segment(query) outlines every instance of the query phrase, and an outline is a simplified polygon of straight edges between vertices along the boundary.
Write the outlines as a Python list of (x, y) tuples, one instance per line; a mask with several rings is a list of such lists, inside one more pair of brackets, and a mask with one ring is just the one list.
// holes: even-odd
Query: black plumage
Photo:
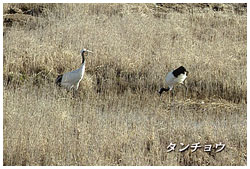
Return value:
[(58, 77), (56, 79), (55, 83), (59, 86), (61, 86), (61, 83), (63, 75), (58, 75)]
[(185, 74), (183, 73), (187, 72), (186, 74), (187, 76), (188, 72), (187, 70), (186, 72), (186, 69), (182, 66), (180, 66), (180, 67), (174, 70), (173, 73), (174, 76), (177, 77), (181, 74)]

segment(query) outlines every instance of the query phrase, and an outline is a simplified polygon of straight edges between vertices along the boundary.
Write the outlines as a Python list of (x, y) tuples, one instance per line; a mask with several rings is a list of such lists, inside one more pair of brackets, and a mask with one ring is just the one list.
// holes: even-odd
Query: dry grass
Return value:
[[(182, 10), (178, 12), (149, 4), (53, 4), (49, 5), (43, 4), (4, 4), (4, 12), (9, 11), (10, 7), (42, 8), (44, 12), (31, 16), (36, 24), (31, 24), (30, 19), (19, 22), (6, 18), (5, 21), (11, 21), (11, 28), (7, 24), (4, 34), (4, 165), (246, 165), (246, 53), (247, 17), (243, 7), (238, 9), (244, 13), (237, 13), (220, 10), (216, 12), (212, 10), (215, 5), (211, 5), (211, 10)], [(79, 51), (84, 47), (96, 52), (86, 58), (86, 75), (80, 85), (79, 93), (77, 98), (72, 98), (71, 94), (54, 86), (54, 80), (58, 74), (79, 67), (80, 57)], [(187, 98), (183, 98), (183, 88), (176, 86), (174, 99), (167, 94), (160, 99), (156, 92), (164, 83), (164, 77), (167, 72), (183, 64), (191, 72), (187, 80), (189, 91)], [(177, 152), (166, 153), (169, 142), (191, 144), (199, 142), (203, 145), (222, 142), (226, 144), (225, 150), (220, 153), (215, 153), (214, 148), (210, 154), (200, 150), (191, 154), (190, 150), (183, 153)], [(231, 9), (229, 4), (224, 4), (224, 9)], [(24, 14), (15, 13), (15, 18)], [(184, 9), (193, 9), (191, 5)]]

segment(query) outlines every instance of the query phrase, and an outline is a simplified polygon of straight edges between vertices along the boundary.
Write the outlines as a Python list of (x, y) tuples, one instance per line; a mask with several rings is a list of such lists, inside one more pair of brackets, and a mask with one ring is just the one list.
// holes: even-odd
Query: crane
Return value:
[(172, 90), (174, 85), (177, 84), (182, 84), (185, 88), (187, 92), (187, 88), (184, 82), (188, 75), (188, 71), (182, 66), (181, 66), (176, 69), (168, 73), (166, 77), (166, 83), (168, 86), (168, 88), (160, 88), (160, 90), (158, 91), (160, 95), (164, 92), (167, 91)]
[(84, 75), (85, 69), (85, 53), (93, 53), (93, 52), (86, 49), (82, 49), (81, 51), (82, 61), (80, 68), (77, 69), (73, 71), (58, 75), (58, 77), (56, 79), (55, 83), (59, 86), (65, 87), (68, 91), (72, 89), (72, 88), (76, 91), (78, 89), (80, 81), (82, 80)]

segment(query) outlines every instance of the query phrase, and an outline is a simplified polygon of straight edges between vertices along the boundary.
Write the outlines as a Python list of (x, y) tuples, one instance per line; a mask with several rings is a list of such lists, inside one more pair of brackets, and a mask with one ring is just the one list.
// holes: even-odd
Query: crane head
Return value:
[(91, 51), (83, 48), (81, 51), (81, 55), (82, 54), (85, 52), (94, 53)]

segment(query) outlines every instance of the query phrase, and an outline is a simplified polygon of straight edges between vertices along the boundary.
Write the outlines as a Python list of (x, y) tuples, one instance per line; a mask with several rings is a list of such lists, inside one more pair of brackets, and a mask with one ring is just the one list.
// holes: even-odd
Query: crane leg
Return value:
[(174, 91), (174, 87), (171, 91), (171, 98), (173, 102), (174, 100), (174, 96), (175, 92)]
[(75, 89), (73, 87), (73, 98), (77, 98), (79, 96), (79, 92)]
[(186, 98), (188, 91), (188, 89), (185, 83), (182, 83), (182, 84), (185, 88), (185, 98)]

